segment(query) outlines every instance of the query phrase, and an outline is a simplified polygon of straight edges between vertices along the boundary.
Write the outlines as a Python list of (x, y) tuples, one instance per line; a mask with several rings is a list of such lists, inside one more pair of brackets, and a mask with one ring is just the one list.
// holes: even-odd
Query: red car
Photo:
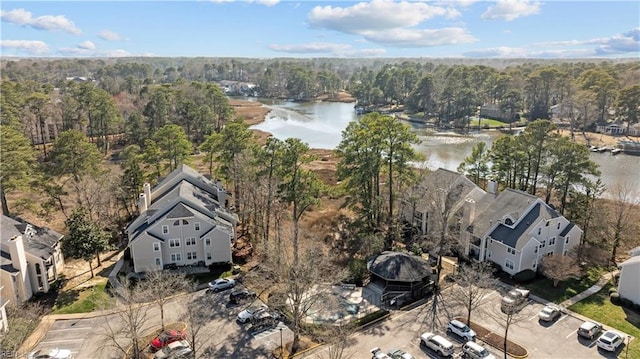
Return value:
[(152, 340), (150, 345), (153, 350), (157, 350), (162, 348), (169, 344), (186, 338), (185, 331), (180, 329), (180, 331), (176, 330), (167, 329), (154, 338)]

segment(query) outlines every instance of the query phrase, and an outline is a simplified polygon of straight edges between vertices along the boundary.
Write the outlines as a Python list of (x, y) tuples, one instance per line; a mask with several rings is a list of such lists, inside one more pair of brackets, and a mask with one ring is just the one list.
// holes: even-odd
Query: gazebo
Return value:
[(382, 307), (397, 308), (422, 298), (432, 292), (432, 268), (426, 259), (409, 253), (385, 251), (367, 261), (367, 268), (370, 274), (370, 281), (363, 291), (363, 296), (371, 303)]

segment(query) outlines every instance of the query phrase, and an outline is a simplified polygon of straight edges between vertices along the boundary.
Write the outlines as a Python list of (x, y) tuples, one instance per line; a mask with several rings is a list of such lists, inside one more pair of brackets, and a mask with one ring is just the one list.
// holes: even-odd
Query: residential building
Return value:
[[(528, 269), (537, 271), (543, 257), (550, 255), (567, 255), (579, 244), (582, 234), (582, 230), (540, 199), (523, 191), (507, 189), (498, 194), (497, 183), (489, 181), (487, 193), (461, 175), (453, 172), (440, 169), (429, 174), (425, 179), (419, 191), (415, 193), (413, 202), (406, 202), (402, 214), (403, 219), (418, 229), (421, 234), (435, 236), (439, 227), (431, 217), (445, 212), (448, 217), (448, 226), (458, 228), (463, 252), (475, 261), (490, 261), (500, 265), (505, 272), (513, 275)], [(438, 196), (446, 199), (437, 201)], [(444, 208), (439, 202), (447, 204)]]
[(235, 228), (238, 220), (237, 215), (228, 210), (231, 196), (223, 187), (220, 181), (212, 181), (186, 165), (181, 165), (153, 188), (146, 182), (144, 192), (140, 194), (138, 205), (139, 215), (126, 229), (134, 272), (139, 273), (177, 266), (206, 266), (217, 263), (232, 263), (231, 253), (232, 243), (235, 237)]
[(9, 301), (4, 297), (3, 292), (4, 287), (0, 284), (0, 333), (2, 333), (8, 331), (8, 321), (6, 311), (6, 305), (7, 305)]
[(61, 250), (61, 243), (62, 235), (46, 227), (39, 227), (21, 220), (2, 215), (0, 237), (0, 284), (2, 288), (2, 298), (12, 303), (21, 303), (31, 298), (34, 293), (47, 293), (50, 289), (52, 283), (57, 280), (64, 266), (64, 260)]
[(620, 271), (620, 275), (618, 283), (618, 292), (621, 298), (625, 298), (636, 304), (640, 304), (640, 247), (637, 247), (630, 251), (631, 256), (633, 256), (619, 265)]

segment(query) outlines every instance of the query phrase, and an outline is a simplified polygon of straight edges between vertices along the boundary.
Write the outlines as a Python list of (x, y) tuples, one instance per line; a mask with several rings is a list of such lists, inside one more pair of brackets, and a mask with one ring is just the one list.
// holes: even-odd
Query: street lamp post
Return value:
[(630, 343), (631, 337), (632, 336), (627, 336), (627, 344), (625, 350), (625, 358), (629, 359), (628, 358), (628, 351)]

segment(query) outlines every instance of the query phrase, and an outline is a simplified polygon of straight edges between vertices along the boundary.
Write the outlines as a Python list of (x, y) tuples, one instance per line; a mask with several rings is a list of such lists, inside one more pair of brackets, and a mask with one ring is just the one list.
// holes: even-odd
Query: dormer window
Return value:
[(173, 222), (173, 226), (179, 226), (180, 224), (180, 220), (177, 220)]
[(186, 220), (182, 220), (182, 225), (189, 225), (189, 222)]

